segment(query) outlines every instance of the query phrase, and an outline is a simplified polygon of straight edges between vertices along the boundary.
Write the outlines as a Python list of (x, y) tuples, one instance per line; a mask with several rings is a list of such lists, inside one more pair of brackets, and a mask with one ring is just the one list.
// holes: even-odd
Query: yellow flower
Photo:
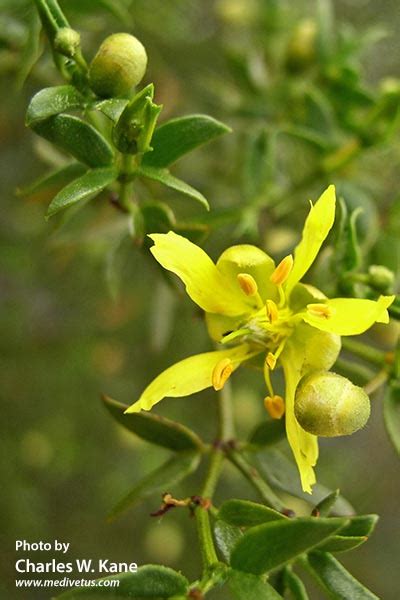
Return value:
[[(165, 397), (180, 397), (189, 395), (212, 386), (219, 391), (234, 371), (243, 363), (261, 353), (265, 354), (264, 375), (268, 393), (265, 405), (273, 418), (279, 418), (285, 412), (287, 438), (293, 452), (300, 474), (303, 489), (311, 494), (311, 487), (315, 482), (314, 467), (318, 457), (317, 437), (305, 431), (295, 419), (294, 401), (297, 385), (303, 376), (315, 370), (330, 370), (340, 351), (340, 336), (361, 334), (376, 322), (387, 323), (389, 318), (387, 310), (395, 296), (381, 296), (378, 300), (339, 298), (327, 299), (317, 288), (299, 283), (314, 261), (334, 222), (335, 210), (335, 187), (330, 185), (311, 209), (304, 226), (302, 237), (292, 256), (286, 256), (276, 267), (272, 258), (254, 245), (237, 245), (226, 249), (215, 264), (203, 250), (183, 237), (174, 233), (149, 235), (154, 242), (151, 251), (159, 263), (182, 280), (191, 299), (205, 311), (208, 330), (213, 340), (229, 348), (192, 356), (172, 366), (158, 376), (145, 390), (139, 399), (126, 412), (148, 410)], [(271, 371), (282, 365), (286, 387), (284, 400), (274, 393), (271, 380)]]

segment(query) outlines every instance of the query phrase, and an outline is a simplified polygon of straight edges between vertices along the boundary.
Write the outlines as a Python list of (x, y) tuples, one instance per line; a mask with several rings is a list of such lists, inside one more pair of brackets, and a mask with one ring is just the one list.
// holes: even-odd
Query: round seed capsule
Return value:
[(147, 65), (147, 56), (145, 48), (137, 38), (127, 33), (119, 33), (108, 36), (102, 43), (89, 68), (89, 79), (91, 88), (98, 96), (106, 98), (126, 95), (135, 86), (141, 81), (145, 73)]
[(351, 434), (364, 426), (370, 415), (370, 401), (365, 391), (344, 377), (332, 372), (318, 371), (305, 376), (300, 382), (297, 388), (295, 398), (295, 415), (302, 428), (308, 432), (318, 436), (332, 437)]

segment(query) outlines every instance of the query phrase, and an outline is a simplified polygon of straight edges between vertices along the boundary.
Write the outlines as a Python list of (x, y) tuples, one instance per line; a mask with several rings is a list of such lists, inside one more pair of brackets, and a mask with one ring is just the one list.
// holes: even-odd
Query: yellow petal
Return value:
[(150, 250), (160, 264), (167, 269), (178, 275), (185, 285), (188, 294), (204, 311), (231, 316), (243, 314), (249, 310), (248, 298), (242, 292), (238, 284), (234, 285), (219, 271), (211, 259), (202, 249), (185, 238), (172, 232), (166, 234), (153, 234), (148, 236), (156, 243)]
[(307, 493), (312, 493), (312, 486), (316, 481), (315, 474), (313, 468), (318, 460), (318, 442), (317, 437), (305, 431), (298, 423), (294, 411), (294, 405), (295, 391), (303, 373), (304, 358), (299, 350), (295, 345), (288, 342), (281, 356), (281, 360), (284, 371), (286, 387), (285, 405), (286, 407), (286, 430), (288, 441), (294, 455), (300, 475), (302, 488)]
[(286, 293), (289, 295), (293, 288), (302, 278), (311, 266), (315, 259), (334, 222), (335, 212), (335, 187), (331, 184), (324, 192), (316, 203), (311, 209), (305, 223), (301, 240), (295, 250), (294, 263), (293, 268), (286, 282)]
[(388, 323), (389, 317), (387, 310), (394, 300), (396, 296), (382, 296), (376, 301), (365, 299), (339, 298), (328, 300), (321, 305), (330, 310), (330, 316), (317, 316), (316, 311), (308, 311), (304, 313), (303, 320), (310, 325), (324, 331), (335, 333), (339, 335), (357, 335), (363, 333), (372, 326), (375, 322), (384, 323)]
[(200, 391), (211, 386), (213, 373), (215, 368), (222, 359), (230, 359), (234, 371), (243, 361), (253, 356), (255, 352), (251, 350), (248, 344), (243, 344), (230, 349), (211, 352), (195, 355), (185, 359), (168, 368), (153, 380), (143, 393), (137, 402), (130, 406), (126, 411), (127, 413), (138, 412), (141, 410), (149, 410), (157, 403), (165, 397), (180, 397), (187, 396)]

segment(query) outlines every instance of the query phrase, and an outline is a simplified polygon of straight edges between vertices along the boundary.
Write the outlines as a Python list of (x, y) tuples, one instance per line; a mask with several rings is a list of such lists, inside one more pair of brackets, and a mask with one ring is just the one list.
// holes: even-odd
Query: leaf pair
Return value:
[(151, 413), (141, 413), (123, 414), (127, 407), (107, 397), (102, 398), (107, 409), (117, 422), (136, 435), (149, 442), (169, 449), (175, 452), (173, 456), (134, 486), (130, 492), (114, 507), (109, 516), (113, 519), (127, 509), (149, 496), (166, 491), (169, 487), (177, 484), (198, 468), (200, 460), (200, 455), (202, 447), (202, 442), (194, 432), (180, 424)]
[[(356, 546), (353, 540), (365, 541), (373, 529), (377, 519), (376, 514), (349, 518), (330, 518), (304, 517), (296, 519), (290, 519), (268, 507), (253, 502), (238, 500), (230, 500), (223, 503), (218, 512), (218, 519), (215, 529), (216, 540), (222, 552), (233, 568), (228, 584), (237, 600), (268, 599), (282, 598), (275, 589), (261, 577), (265, 574), (283, 568), (287, 563), (300, 558), (307, 552), (307, 565), (312, 573), (323, 586), (335, 599), (356, 598), (370, 600), (376, 597), (351, 576), (327, 551), (342, 551)], [(303, 584), (297, 575), (292, 572), (290, 568), (284, 567), (284, 584), (297, 600), (307, 600), (307, 595)]]
[[(83, 110), (87, 108), (100, 111), (115, 123), (117, 127), (129, 107), (127, 100), (113, 99), (93, 103), (71, 84), (42, 89), (32, 99), (26, 115), (26, 124), (39, 135), (57, 146), (91, 169), (71, 182), (58, 193), (50, 205), (47, 214), (48, 218), (62, 210), (79, 202), (92, 199), (118, 179), (120, 172), (116, 165), (115, 150), (103, 135), (93, 126), (75, 115), (66, 114), (66, 111)], [(200, 192), (170, 173), (168, 167), (185, 154), (199, 146), (227, 132), (229, 128), (212, 118), (204, 115), (193, 115), (169, 121), (157, 128), (151, 140), (153, 151), (144, 153), (141, 163), (132, 173), (132, 178), (139, 177), (160, 183), (198, 201), (208, 209), (208, 202)], [(49, 177), (50, 181), (55, 177), (53, 172)]]

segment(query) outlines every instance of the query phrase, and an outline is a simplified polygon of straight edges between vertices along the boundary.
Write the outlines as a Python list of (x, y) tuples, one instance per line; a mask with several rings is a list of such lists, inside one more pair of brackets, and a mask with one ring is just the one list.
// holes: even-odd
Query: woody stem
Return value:
[[(218, 438), (213, 448), (207, 473), (200, 494), (203, 499), (211, 500), (215, 491), (221, 472), (223, 463), (225, 456), (223, 448), (223, 442), (233, 437), (234, 431), (234, 427), (231, 402), (231, 391), (229, 383), (227, 381), (224, 387), (217, 395), (218, 401)], [(200, 505), (196, 507), (195, 514), (204, 570), (218, 562), (212, 535), (209, 513), (207, 509)]]

